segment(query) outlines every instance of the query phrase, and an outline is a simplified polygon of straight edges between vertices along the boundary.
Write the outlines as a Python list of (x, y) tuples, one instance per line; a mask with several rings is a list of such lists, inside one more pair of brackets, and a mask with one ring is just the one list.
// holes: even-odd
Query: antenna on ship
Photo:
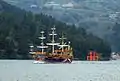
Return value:
[(41, 46), (37, 46), (37, 48), (41, 48), (42, 50), (42, 54), (44, 54), (44, 49), (49, 47), (47, 46), (45, 46), (43, 41), (45, 41), (43, 40), (47, 38), (45, 37), (44, 36), (44, 31), (39, 32), (41, 33), (41, 37), (37, 37), (40, 39), (41, 39)]
[(55, 45), (59, 45), (59, 43), (55, 43), (55, 37), (57, 34), (56, 35), (55, 30), (56, 30), (55, 25), (52, 29), (51, 27), (52, 33), (48, 35), (52, 36), (52, 40), (51, 43), (47, 43), (47, 45), (51, 45), (52, 47), (52, 55), (54, 53), (55, 49)]

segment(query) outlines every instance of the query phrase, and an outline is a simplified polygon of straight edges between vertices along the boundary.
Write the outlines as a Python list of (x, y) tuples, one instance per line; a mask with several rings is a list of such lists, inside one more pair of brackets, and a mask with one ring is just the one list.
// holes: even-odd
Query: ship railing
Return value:
[(71, 52), (73, 50), (55, 50), (55, 52)]
[(39, 54), (43, 54), (43, 55), (47, 53), (45, 52), (28, 52), (31, 54), (37, 54), (35, 55)]

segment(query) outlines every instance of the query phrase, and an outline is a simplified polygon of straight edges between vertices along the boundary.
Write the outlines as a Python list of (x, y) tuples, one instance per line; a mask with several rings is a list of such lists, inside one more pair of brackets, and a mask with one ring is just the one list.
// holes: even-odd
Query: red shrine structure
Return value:
[(87, 60), (90, 61), (98, 61), (99, 59), (99, 54), (98, 53), (94, 51), (90, 51), (87, 56)]

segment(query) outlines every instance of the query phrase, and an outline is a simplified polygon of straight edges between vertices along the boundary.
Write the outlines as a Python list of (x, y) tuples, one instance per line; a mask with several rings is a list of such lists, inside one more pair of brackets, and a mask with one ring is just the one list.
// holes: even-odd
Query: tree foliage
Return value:
[(29, 44), (32, 43), (35, 45), (39, 44), (41, 42), (36, 38), (38, 37), (41, 30), (45, 30), (46, 32), (46, 36), (49, 32), (51, 27), (56, 26), (57, 32), (60, 36), (61, 33), (64, 33), (67, 38), (68, 36), (68, 39), (66, 40), (70, 41), (74, 51), (74, 56), (77, 58), (85, 60), (86, 58), (86, 56), (89, 50), (94, 50), (98, 52), (103, 53), (103, 57), (107, 57), (109, 58), (111, 50), (111, 49), (108, 43), (97, 37), (91, 34), (87, 34), (85, 30), (85, 29), (78, 27), (80, 28), (76, 28), (73, 24), (72, 26), (66, 25), (66, 24), (56, 20), (51, 16), (48, 16), (44, 14), (34, 14), (30, 12), (27, 12), (25, 11), (10, 5), (0, 0), (0, 5), (2, 5), (0, 12), (0, 58), (5, 59), (29, 59)]

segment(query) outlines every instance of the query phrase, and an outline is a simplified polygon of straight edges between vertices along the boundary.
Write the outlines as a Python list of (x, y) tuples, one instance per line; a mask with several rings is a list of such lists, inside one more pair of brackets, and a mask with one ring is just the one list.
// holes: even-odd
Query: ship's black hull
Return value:
[(73, 61), (70, 59), (66, 59), (58, 58), (60, 59), (50, 58), (45, 58), (44, 62), (45, 61), (47, 63), (71, 63)]

